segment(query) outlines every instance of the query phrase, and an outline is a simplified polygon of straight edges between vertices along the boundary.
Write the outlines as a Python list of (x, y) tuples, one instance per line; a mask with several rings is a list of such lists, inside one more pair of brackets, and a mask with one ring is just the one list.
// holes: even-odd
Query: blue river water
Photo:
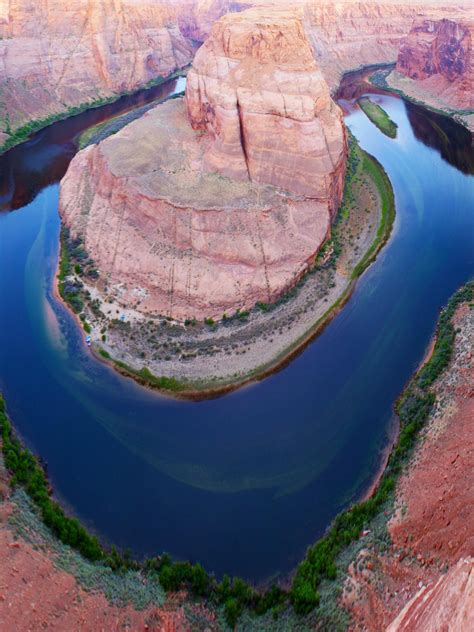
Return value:
[[(334, 515), (366, 490), (377, 470), (392, 427), (394, 402), (419, 362), (432, 335), (440, 308), (474, 272), (474, 160), (469, 134), (453, 122), (385, 94), (373, 95), (399, 126), (396, 140), (385, 137), (353, 103), (345, 121), (362, 145), (382, 163), (395, 187), (397, 216), (391, 239), (375, 262), (361, 278), (349, 303), (312, 344), (286, 368), (261, 382), (219, 399), (192, 403), (172, 401), (140, 387), (92, 358), (72, 317), (52, 296), (52, 281), (58, 257), (58, 182), (76, 150), (74, 134), (115, 111), (83, 115), (57, 124), (0, 158), (0, 241), (0, 384), (16, 429), (27, 445), (43, 458), (57, 497), (105, 541), (133, 551), (138, 557), (163, 552), (202, 563), (207, 569), (259, 580), (290, 571), (303, 556), (307, 546), (323, 533)], [(142, 103), (123, 105), (124, 110)]]

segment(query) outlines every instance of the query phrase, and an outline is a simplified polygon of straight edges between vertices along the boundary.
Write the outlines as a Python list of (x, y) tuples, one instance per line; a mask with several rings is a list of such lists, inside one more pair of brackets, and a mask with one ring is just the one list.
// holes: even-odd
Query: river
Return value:
[(397, 215), (392, 237), (375, 263), (364, 273), (347, 305), (316, 340), (288, 366), (266, 380), (219, 399), (199, 402), (177, 402), (149, 392), (92, 358), (72, 317), (52, 296), (52, 283), (58, 255), (58, 183), (77, 149), (76, 135), (91, 125), (182, 89), (173, 81), (154, 90), (53, 125), (0, 158), (0, 304), (0, 381), (15, 427), (27, 445), (43, 459), (58, 498), (105, 541), (133, 551), (138, 557), (167, 551), (176, 557), (199, 561), (209, 570), (239, 575), (256, 581), (290, 571), (338, 512), (365, 491), (379, 466), (393, 423), (393, 403), (421, 359), (435, 327), (440, 307), (474, 273), (474, 160), (469, 132), (450, 120), (377, 90), (373, 96), (399, 126), (397, 140), (386, 138), (349, 99), (345, 101), (346, 122), (363, 147), (384, 165), (395, 190)]

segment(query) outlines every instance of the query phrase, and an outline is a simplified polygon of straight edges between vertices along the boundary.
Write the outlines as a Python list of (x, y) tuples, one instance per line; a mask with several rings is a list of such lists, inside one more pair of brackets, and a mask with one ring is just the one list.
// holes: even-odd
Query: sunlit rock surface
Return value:
[[(190, 79), (186, 102), (182, 98), (157, 107), (102, 143), (77, 154), (61, 186), (61, 212), (66, 225), (85, 238), (86, 247), (101, 272), (101, 292), (113, 292), (126, 305), (134, 305), (142, 312), (168, 315), (176, 319), (218, 317), (254, 306), (257, 301), (269, 302), (291, 287), (310, 265), (330, 231), (330, 221), (342, 195), (346, 153), (346, 142), (341, 113), (330, 97), (326, 83), (317, 68), (298, 13), (269, 14), (251, 11), (248, 17), (236, 13), (222, 19), (201, 51)], [(219, 92), (213, 72), (217, 63), (224, 85)], [(251, 43), (262, 32), (261, 44), (255, 50)]]

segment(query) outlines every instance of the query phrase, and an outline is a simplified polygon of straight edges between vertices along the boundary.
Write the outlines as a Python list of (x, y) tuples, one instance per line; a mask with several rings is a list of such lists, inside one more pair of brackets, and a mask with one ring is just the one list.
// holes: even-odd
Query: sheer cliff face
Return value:
[(337, 208), (342, 192), (346, 146), (342, 114), (331, 98), (327, 84), (316, 64), (301, 17), (295, 17), (295, 12), (265, 11), (254, 9), (240, 14), (224, 16), (214, 27), (209, 38), (197, 54), (188, 77), (186, 99), (189, 118), (193, 129), (207, 132), (210, 140), (205, 155), (205, 168), (230, 177), (271, 185), (305, 196), (329, 201), (332, 213)]
[(161, 75), (165, 75), (191, 62), (194, 52), (193, 48), (180, 32), (175, 4), (166, 1), (138, 2), (131, 0), (16, 0), (0, 0), (0, 130), (14, 130), (30, 120), (42, 118), (96, 98), (134, 89)]
[(330, 99), (327, 86), (317, 69), (299, 17), (286, 12), (276, 17), (250, 11), (249, 15), (235, 14), (224, 17), (200, 52), (189, 82), (188, 97), (161, 104), (105, 141), (77, 154), (61, 184), (60, 213), (74, 235), (81, 235), (100, 272), (99, 291), (144, 314), (159, 314), (181, 319), (217, 317), (254, 306), (257, 301), (269, 302), (294, 285), (312, 262), (330, 232), (331, 214), (337, 208), (342, 194), (346, 154), (345, 135), (340, 111)]
[(468, 25), (445, 19), (438, 21), (424, 19), (415, 21), (408, 36), (401, 41), (396, 70), (414, 79), (424, 79), (438, 73), (450, 81), (454, 81), (465, 76), (471, 68), (472, 46), (471, 30)]
[(396, 69), (398, 73), (416, 81), (421, 87), (445, 99), (447, 103), (456, 109), (472, 109), (474, 105), (472, 93), (474, 82), (474, 20), (447, 20), (420, 19), (415, 21), (408, 36), (401, 41)]
[[(285, 0), (98, 0), (0, 0), (0, 145), (6, 137), (1, 134), (9, 130), (14, 131), (26, 123), (65, 111), (69, 107), (145, 85), (149, 80), (190, 63), (198, 44), (207, 38), (214, 23), (224, 14), (240, 12), (252, 6), (266, 6), (272, 11), (289, 6)], [(395, 61), (400, 40), (407, 34), (414, 18), (423, 15), (436, 19), (447, 17), (452, 19), (463, 14), (462, 9), (452, 5), (445, 7), (430, 1), (412, 6), (398, 1), (371, 2), (320, 0), (294, 0), (292, 6), (299, 7), (304, 13), (305, 29), (312, 45), (317, 63), (332, 90), (336, 87), (342, 72), (367, 63)]]

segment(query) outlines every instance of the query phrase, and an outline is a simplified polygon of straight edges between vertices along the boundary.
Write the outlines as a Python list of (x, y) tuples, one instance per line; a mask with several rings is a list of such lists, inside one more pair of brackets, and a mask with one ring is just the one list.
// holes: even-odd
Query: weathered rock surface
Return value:
[[(14, 131), (28, 122), (64, 112), (70, 107), (128, 90), (135, 89), (190, 62), (198, 44), (207, 38), (214, 22), (227, 12), (239, 12), (251, 6), (267, 6), (272, 10), (288, 6), (284, 0), (85, 0), (71, 0), (66, 4), (58, 0), (0, 0), (0, 143), (5, 142), (4, 132)], [(365, 63), (395, 62), (400, 41), (408, 33), (414, 18), (422, 16), (463, 20), (467, 13), (465, 9), (452, 3), (442, 7), (433, 0), (419, 0), (415, 6), (396, 0), (376, 2), (317, 0), (295, 0), (291, 5), (304, 11), (306, 29), (315, 53), (316, 61), (332, 90), (336, 87), (342, 72)]]
[[(330, 231), (330, 218), (341, 199), (346, 155), (346, 140), (340, 111), (330, 99), (327, 86), (316, 67), (298, 15), (286, 13), (277, 18), (252, 11), (247, 19), (242, 14), (224, 17), (199, 55), (185, 102), (180, 99), (161, 105), (102, 143), (77, 154), (61, 186), (61, 212), (67, 226), (85, 238), (85, 246), (102, 274), (102, 291), (120, 295), (123, 305), (136, 305), (144, 313), (164, 314), (178, 319), (216, 317), (252, 306), (258, 301), (269, 302), (294, 284), (312, 261)], [(219, 93), (212, 73), (204, 75), (202, 69), (214, 70), (217, 64), (224, 86)], [(261, 32), (260, 47), (249, 44)], [(282, 139), (275, 147), (275, 136)]]
[(190, 63), (194, 53), (193, 45), (179, 31), (177, 5), (165, 0), (141, 3), (134, 0), (75, 0), (65, 3), (61, 0), (0, 0), (0, 132), (17, 129), (29, 121), (43, 118), (100, 97), (135, 89), (158, 76), (163, 76)]
[(474, 84), (474, 19), (461, 21), (447, 20), (417, 19), (414, 23), (408, 36), (402, 40), (398, 56), (396, 71), (420, 84), (420, 89), (433, 93), (453, 107), (460, 110), (474, 108), (473, 88)]
[(462, 559), (433, 585), (422, 587), (417, 594), (413, 597), (387, 629), (387, 632), (432, 632), (444, 630), (454, 632), (474, 629), (474, 558)]
[(308, 33), (315, 52), (316, 60), (332, 90), (336, 88), (343, 72), (369, 64), (391, 63), (396, 61), (400, 42), (408, 33), (415, 17), (426, 16), (435, 19), (447, 18), (456, 19), (470, 15), (470, 2), (448, 3), (440, 3), (435, 0), (418, 0), (415, 4), (400, 0), (363, 1), (343, 0), (306, 0), (304, 9)]
[(295, 18), (295, 12), (273, 10), (268, 13), (255, 8), (236, 15), (227, 15), (214, 26), (210, 37), (198, 52), (188, 77), (186, 99), (189, 117), (193, 128), (207, 132), (212, 139), (205, 151), (205, 168), (227, 176), (275, 186), (299, 194), (329, 202), (332, 214), (336, 210), (342, 194), (346, 148), (341, 111), (331, 98), (327, 84), (315, 62), (301, 17)]

